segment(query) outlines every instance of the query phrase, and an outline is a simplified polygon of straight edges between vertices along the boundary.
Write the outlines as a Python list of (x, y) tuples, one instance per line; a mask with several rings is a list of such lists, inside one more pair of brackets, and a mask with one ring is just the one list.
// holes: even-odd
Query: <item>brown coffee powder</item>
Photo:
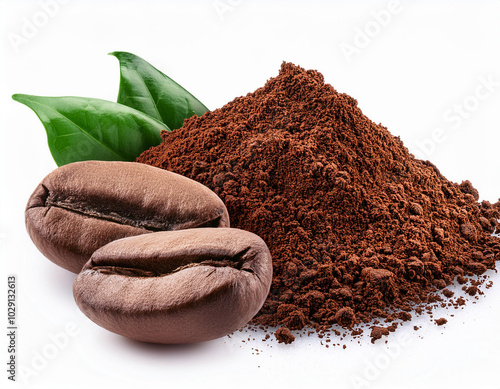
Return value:
[[(414, 159), (398, 137), (392, 136), (386, 128), (369, 120), (358, 107), (356, 100), (325, 83), (322, 75), (316, 71), (307, 71), (290, 63), (283, 63), (279, 75), (254, 92), (236, 99), (217, 110), (186, 120), (183, 127), (171, 133), (164, 132), (162, 144), (143, 153), (137, 161), (173, 171), (205, 184), (220, 196), (228, 208), (232, 226), (256, 233), (267, 242), (273, 258), (274, 274), (270, 295), (253, 323), (297, 330), (309, 325), (320, 331), (338, 323), (346, 328), (375, 319), (406, 321), (443, 298), (434, 292), (451, 284), (457, 276), (459, 281), (468, 282), (467, 276), (477, 275), (495, 267), (495, 261), (500, 259), (500, 239), (490, 235), (499, 230), (500, 203), (478, 202), (479, 194), (468, 180), (459, 185), (448, 181), (431, 162)], [(451, 303), (462, 304), (462, 297), (452, 300), (453, 294), (447, 293)], [(388, 330), (376, 329), (373, 338), (385, 335)]]
[(278, 342), (279, 343), (283, 343), (288, 344), (292, 343), (295, 339), (295, 337), (288, 328), (284, 327), (279, 327), (275, 333), (275, 336)]

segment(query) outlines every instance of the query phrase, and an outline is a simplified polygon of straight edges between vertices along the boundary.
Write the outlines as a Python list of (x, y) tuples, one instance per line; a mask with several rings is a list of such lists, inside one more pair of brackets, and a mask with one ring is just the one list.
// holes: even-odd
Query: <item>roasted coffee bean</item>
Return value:
[(29, 199), (25, 213), (26, 227), (31, 238), (40, 251), (53, 262), (72, 272), (78, 273), (94, 251), (112, 241), (120, 238), (159, 231), (165, 231), (201, 227), (229, 227), (229, 217), (225, 206), (215, 193), (206, 187), (192, 180), (174, 173), (142, 164), (131, 162), (86, 161), (69, 164), (57, 169), (44, 178)]
[(271, 255), (264, 241), (256, 235), (243, 230), (227, 228), (206, 228), (155, 233), (116, 240), (97, 250), (74, 281), (73, 292), (77, 305), (92, 321), (112, 332), (137, 340), (156, 343), (189, 343), (210, 340), (229, 334), (246, 324), (260, 309), (269, 291), (272, 277)]

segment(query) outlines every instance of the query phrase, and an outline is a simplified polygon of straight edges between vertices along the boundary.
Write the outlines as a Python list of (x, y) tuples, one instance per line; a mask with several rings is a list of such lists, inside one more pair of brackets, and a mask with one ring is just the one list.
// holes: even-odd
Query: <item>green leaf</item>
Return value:
[(141, 58), (133, 54), (125, 52), (114, 52), (109, 54), (116, 57), (120, 63), (120, 84), (117, 102), (143, 112), (165, 123), (172, 129), (181, 128), (185, 119), (195, 115), (201, 116), (209, 109), (182, 87), (163, 73)]
[(11, 96), (17, 101), (26, 105), (34, 111), (42, 122), (46, 130), (50, 151), (58, 167), (73, 162), (88, 160), (109, 160), (134, 161), (142, 151), (161, 143), (161, 130), (171, 131), (166, 125), (132, 108), (112, 102), (97, 99), (78, 97), (43, 97), (18, 94)]

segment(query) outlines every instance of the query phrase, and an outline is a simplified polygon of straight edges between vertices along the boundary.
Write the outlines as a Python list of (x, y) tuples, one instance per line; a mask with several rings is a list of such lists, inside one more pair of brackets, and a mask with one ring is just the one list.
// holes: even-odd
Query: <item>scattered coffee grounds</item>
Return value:
[(449, 298), (453, 297), (454, 293), (455, 292), (453, 292), (448, 289), (444, 289), (442, 292), (444, 296), (448, 297)]
[(292, 343), (295, 339), (295, 337), (288, 328), (284, 327), (280, 327), (275, 333), (275, 336), (278, 341), (278, 343), (283, 343), (288, 344)]
[(443, 318), (438, 318), (440, 319), (436, 319), (435, 322), (438, 326), (441, 326), (447, 323), (447, 319)]
[(371, 343), (375, 343), (375, 341), (382, 338), (382, 336), (386, 336), (389, 335), (390, 332), (388, 328), (380, 327), (377, 326), (373, 327), (370, 335), (371, 341)]
[(346, 327), (352, 327), (355, 323), (355, 315), (354, 310), (350, 307), (343, 307), (338, 310), (335, 316), (335, 319), (337, 323), (341, 326)]
[[(283, 63), (279, 75), (254, 92), (236, 99), (217, 110), (186, 120), (183, 127), (170, 133), (164, 132), (162, 144), (143, 153), (137, 161), (166, 169), (189, 177), (207, 186), (217, 193), (227, 206), (232, 226), (253, 232), (263, 238), (269, 247), (273, 258), (274, 275), (270, 293), (254, 324), (299, 330), (308, 325), (321, 332), (337, 324), (347, 327), (375, 321), (411, 320), (412, 314), (423, 314), (452, 295), (448, 291), (443, 298), (438, 291), (447, 287), (457, 277), (467, 285), (470, 277), (494, 268), (500, 257), (500, 239), (491, 235), (499, 230), (500, 205), (479, 200), (479, 194), (468, 180), (458, 184), (448, 181), (431, 162), (418, 160), (384, 127), (369, 120), (358, 107), (355, 99), (337, 91), (316, 71), (303, 69), (290, 63)], [(373, 329), (372, 334), (385, 333), (388, 329)], [(466, 302), (458, 298), (450, 301), (455, 305)]]

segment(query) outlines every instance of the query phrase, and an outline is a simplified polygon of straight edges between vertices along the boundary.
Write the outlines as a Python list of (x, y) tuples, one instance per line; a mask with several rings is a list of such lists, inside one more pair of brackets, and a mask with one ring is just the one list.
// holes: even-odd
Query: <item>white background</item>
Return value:
[[(241, 342), (250, 335), (238, 332), (234, 337), (186, 347), (153, 346), (129, 341), (92, 324), (75, 306), (71, 291), (73, 276), (40, 255), (25, 233), (23, 214), (27, 199), (41, 179), (56, 167), (48, 151), (44, 128), (32, 111), (10, 99), (12, 93), (43, 95), (74, 95), (116, 100), (120, 72), (116, 58), (105, 55), (112, 51), (129, 51), (142, 57), (182, 84), (212, 110), (263, 85), (268, 78), (276, 75), (283, 59), (321, 72), (334, 87), (355, 97), (368, 117), (400, 136), (411, 151), (434, 162), (446, 177), (457, 182), (470, 179), (484, 199), (495, 203), (500, 195), (500, 1), (462, 2), (401, 2), (391, 7), (387, 1), (215, 1), (46, 1), (0, 0), (1, 24), (1, 178), (0, 243), (2, 276), (0, 283), (1, 312), (6, 312), (6, 274), (17, 274), (19, 281), (18, 383), (19, 387), (50, 388), (169, 387), (225, 387), (436, 388), (442, 385), (451, 388), (500, 388), (498, 369), (500, 358), (500, 278), (493, 273), (494, 287), (466, 309), (440, 312), (434, 316), (449, 318), (447, 326), (437, 327), (426, 316), (406, 324), (388, 339), (388, 343), (346, 342), (347, 349), (322, 347), (317, 337), (300, 338), (290, 346), (261, 341), (263, 334), (257, 333), (254, 342)], [(6, 387), (6, 336), (2, 336), (0, 386)], [(417, 333), (412, 329), (415, 324), (424, 326)], [(252, 348), (264, 351), (254, 356)], [(482, 86), (489, 79), (489, 90)]]

